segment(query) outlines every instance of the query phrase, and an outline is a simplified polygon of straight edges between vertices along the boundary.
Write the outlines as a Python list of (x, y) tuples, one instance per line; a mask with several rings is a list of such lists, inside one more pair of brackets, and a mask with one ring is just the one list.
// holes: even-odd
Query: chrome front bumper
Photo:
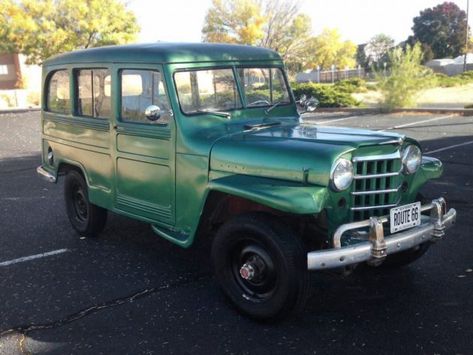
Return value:
[[(446, 229), (455, 223), (456, 217), (456, 211), (452, 208), (446, 213), (446, 203), (443, 198), (439, 198), (421, 207), (422, 212), (430, 211), (430, 218), (419, 226), (410, 229), (406, 231), (397, 233), (385, 238), (384, 233), (383, 224), (389, 222), (389, 216), (377, 217), (371, 217), (370, 219), (341, 225), (334, 234), (334, 248), (317, 251), (312, 251), (307, 254), (307, 260), (308, 270), (319, 270), (343, 267), (363, 262), (368, 262), (372, 264), (380, 264), (388, 255), (410, 249), (420, 244), (430, 241), (435, 241), (441, 239), (444, 235)], [(362, 229), (369, 227), (368, 239), (357, 244), (341, 247), (341, 241), (344, 232)]]
[(47, 182), (56, 183), (56, 176), (53, 175), (43, 168), (43, 166), (39, 166), (36, 170), (38, 175)]

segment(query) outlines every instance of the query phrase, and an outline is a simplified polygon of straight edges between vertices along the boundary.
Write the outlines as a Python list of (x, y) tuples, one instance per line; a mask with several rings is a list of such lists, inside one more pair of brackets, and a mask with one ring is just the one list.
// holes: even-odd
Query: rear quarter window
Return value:
[(75, 72), (77, 85), (76, 93), (77, 99), (77, 115), (82, 116), (97, 118), (107, 118), (111, 117), (111, 76), (109, 70), (105, 69), (82, 69)]
[(70, 113), (71, 107), (69, 79), (69, 75), (67, 70), (58, 70), (51, 74), (47, 83), (47, 102), (46, 106), (47, 111), (64, 114)]

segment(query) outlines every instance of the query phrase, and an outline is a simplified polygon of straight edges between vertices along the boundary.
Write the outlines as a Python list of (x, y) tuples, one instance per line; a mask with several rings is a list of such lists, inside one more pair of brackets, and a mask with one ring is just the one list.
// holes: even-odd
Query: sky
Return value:
[[(411, 34), (412, 20), (423, 9), (434, 6), (444, 1), (437, 0), (301, 0), (301, 11), (311, 17), (313, 35), (319, 34), (325, 27), (338, 28), (344, 39), (353, 41), (358, 44), (368, 42), (370, 38), (379, 33), (385, 33), (399, 42), (404, 40)], [(127, 0), (128, 6), (136, 14), (141, 30), (138, 40), (140, 42), (154, 42), (158, 41), (173, 42), (201, 42), (201, 31), (207, 10), (211, 4), (211, 0)], [(467, 0), (451, 0), (466, 11)], [(472, 23), (473, 1), (471, 2), (470, 23)]]

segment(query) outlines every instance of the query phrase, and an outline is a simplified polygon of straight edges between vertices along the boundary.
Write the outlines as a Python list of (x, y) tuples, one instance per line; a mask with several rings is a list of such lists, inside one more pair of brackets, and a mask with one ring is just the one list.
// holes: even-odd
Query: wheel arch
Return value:
[(72, 161), (63, 160), (59, 162), (57, 172), (58, 170), (58, 176), (62, 176), (67, 174), (68, 172), (72, 170), (76, 171), (81, 174), (84, 178), (88, 187), (90, 188), (90, 184), (88, 175), (85, 168), (81, 163)]
[(193, 239), (199, 239), (207, 235), (212, 235), (226, 221), (233, 217), (244, 213), (255, 212), (260, 212), (277, 216), (287, 220), (300, 226), (300, 222), (321, 215), (325, 207), (328, 196), (327, 188), (292, 184), (271, 179), (249, 177), (244, 183), (240, 177), (238, 179), (226, 178), (211, 181), (203, 202), (199, 220)]

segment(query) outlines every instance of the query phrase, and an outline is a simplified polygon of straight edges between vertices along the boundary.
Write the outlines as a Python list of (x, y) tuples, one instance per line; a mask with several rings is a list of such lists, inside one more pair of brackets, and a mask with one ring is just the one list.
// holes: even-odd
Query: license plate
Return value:
[(421, 221), (421, 202), (416, 202), (411, 204), (401, 206), (390, 209), (390, 230), (391, 234), (393, 233), (420, 225)]

